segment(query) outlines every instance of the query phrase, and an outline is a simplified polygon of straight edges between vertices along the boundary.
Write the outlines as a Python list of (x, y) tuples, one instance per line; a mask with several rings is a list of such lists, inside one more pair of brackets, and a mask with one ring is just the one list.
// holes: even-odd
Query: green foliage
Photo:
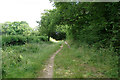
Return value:
[(36, 42), (47, 41), (47, 37), (45, 36), (26, 36), (28, 44), (29, 43)]
[(20, 35), (14, 36), (16, 35), (6, 35), (8, 36), (4, 35), (2, 37), (2, 44), (3, 46), (8, 45), (14, 45), (18, 44), (16, 45), (25, 44), (26, 42), (26, 38)]
[[(50, 36), (51, 33), (57, 31), (59, 31), (66, 32), (67, 36), (67, 39), (71, 39), (73, 40), (81, 43), (82, 42), (89, 43), (87, 44), (92, 45), (96, 44), (99, 47), (103, 47), (103, 48), (112, 46), (114, 47), (114, 51), (118, 51), (120, 48), (120, 42), (119, 44), (120, 38), (120, 24), (119, 22), (120, 18), (119, 13), (120, 15), (120, 3), (101, 3), (103, 2), (95, 3), (90, 3), (72, 2), (56, 2), (54, 3), (55, 9), (48, 11), (46, 11), (43, 15), (39, 25), (40, 27), (39, 29), (40, 33), (44, 32), (45, 34)], [(67, 24), (67, 29), (66, 27)]]
[(54, 10), (45, 10), (45, 13), (41, 14), (44, 16), (41, 17), (41, 21), (37, 23), (39, 23), (39, 31), (41, 35), (45, 35), (48, 36), (48, 41), (49, 39), (49, 37), (52, 35), (50, 34), (56, 31), (56, 27), (55, 27), (57, 23), (58, 25), (59, 20), (59, 16), (60, 17), (56, 10), (57, 9), (52, 9)]
[(40, 36), (40, 32), (38, 31), (39, 27), (37, 26), (35, 27), (31, 30), (31, 31), (30, 35), (33, 36)]
[(47, 41), (47, 37), (45, 36), (29, 36), (15, 35), (2, 35), (2, 44), (3, 46), (12, 45), (19, 45), (27, 43), (33, 43), (31, 42), (36, 43), (37, 42), (38, 43), (42, 41)]
[(52, 43), (52, 44), (49, 42), (45, 42), (41, 43), (29, 43), (24, 45), (8, 46), (9, 47), (3, 46), (1, 53), (2, 51), (2, 78), (35, 78), (41, 75), (42, 72), (39, 72), (45, 67), (45, 63), (54, 52), (58, 49), (59, 49), (60, 44), (58, 44)]
[(5, 34), (8, 35), (30, 35), (32, 29), (30, 28), (27, 22), (23, 21), (20, 22), (16, 21), (14, 22), (6, 22), (1, 24), (2, 28), (2, 34), (5, 35)]
[(0, 48), (2, 48), (2, 36), (0, 34)]
[(119, 57), (115, 55), (117, 53), (113, 51), (112, 48), (103, 49), (102, 47), (99, 51), (96, 47), (89, 47), (89, 45), (82, 43), (79, 45), (79, 43), (71, 42), (70, 43), (70, 49), (65, 43), (62, 50), (57, 54), (55, 58), (54, 69), (54, 76), (52, 77), (57, 78), (118, 78), (118, 73), (119, 75), (118, 71), (119, 67), (118, 66), (118, 61)]
[(40, 36), (39, 32), (35, 30), (32, 30), (31, 34), (30, 32), (30, 36)]

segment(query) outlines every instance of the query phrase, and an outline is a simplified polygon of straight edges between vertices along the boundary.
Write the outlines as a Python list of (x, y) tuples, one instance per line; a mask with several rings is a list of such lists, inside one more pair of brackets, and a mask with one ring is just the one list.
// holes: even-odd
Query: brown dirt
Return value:
[(53, 76), (53, 71), (54, 63), (54, 59), (57, 53), (63, 48), (63, 43), (60, 47), (60, 49), (55, 52), (50, 58), (48, 61), (48, 64), (44, 66), (46, 67), (42, 70), (42, 76), (37, 77), (40, 78), (52, 78)]

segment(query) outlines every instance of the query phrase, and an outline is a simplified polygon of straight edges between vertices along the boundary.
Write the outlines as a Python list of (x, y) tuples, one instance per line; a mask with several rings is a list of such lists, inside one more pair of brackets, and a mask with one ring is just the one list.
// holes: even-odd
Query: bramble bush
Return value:
[(45, 36), (29, 36), (15, 35), (2, 35), (2, 46), (9, 45), (21, 45), (27, 43), (38, 43), (42, 41), (47, 41), (47, 37)]

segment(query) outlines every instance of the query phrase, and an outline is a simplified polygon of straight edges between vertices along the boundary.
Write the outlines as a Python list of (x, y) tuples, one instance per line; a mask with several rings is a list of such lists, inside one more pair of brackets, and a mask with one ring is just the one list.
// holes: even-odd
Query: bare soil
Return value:
[(46, 67), (42, 70), (42, 75), (37, 78), (52, 78), (53, 76), (53, 71), (54, 63), (54, 59), (57, 53), (63, 48), (63, 43), (60, 47), (60, 49), (55, 52), (50, 58), (48, 61), (48, 64), (44, 66)]

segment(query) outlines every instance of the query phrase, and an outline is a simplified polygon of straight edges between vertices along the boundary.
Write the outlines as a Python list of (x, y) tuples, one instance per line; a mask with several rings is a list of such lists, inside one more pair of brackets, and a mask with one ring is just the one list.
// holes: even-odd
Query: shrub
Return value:
[(47, 37), (45, 36), (29, 36), (15, 35), (2, 35), (2, 46), (9, 45), (21, 45), (27, 43), (38, 43), (42, 41), (47, 41)]
[(28, 44), (29, 43), (34, 42), (47, 41), (47, 37), (45, 36), (28, 36), (26, 37), (27, 39)]

